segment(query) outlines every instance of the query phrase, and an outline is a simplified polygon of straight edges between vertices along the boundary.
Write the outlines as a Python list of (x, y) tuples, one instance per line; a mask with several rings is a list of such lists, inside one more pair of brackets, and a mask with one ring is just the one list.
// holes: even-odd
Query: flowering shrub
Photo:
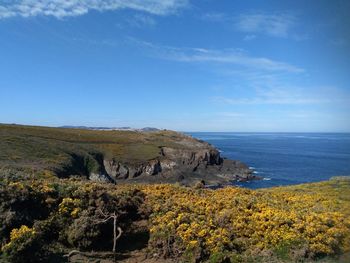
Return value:
[(22, 225), (19, 229), (13, 229), (10, 234), (10, 241), (2, 247), (2, 251), (9, 262), (35, 262), (35, 258), (33, 258), (35, 252), (39, 250), (36, 238), (36, 231), (32, 228), (27, 227), (26, 225)]
[[(326, 193), (334, 193), (332, 188), (323, 182), (310, 187), (325, 186), (324, 192), (299, 192), (297, 187), (283, 188), (255, 191), (237, 188), (228, 188), (217, 190), (194, 190), (169, 185), (145, 186), (144, 190), (147, 194), (147, 203), (154, 208), (151, 218), (151, 237), (150, 246), (161, 255), (168, 256), (191, 255), (195, 257), (189, 260), (205, 259), (217, 254), (244, 258), (268, 255), (275, 252), (276, 256), (291, 259), (294, 250), (301, 249), (305, 250), (298, 257), (316, 257), (348, 252), (350, 241), (349, 199), (341, 201), (339, 194), (331, 196)], [(342, 195), (349, 194), (349, 180), (344, 186)]]
[(299, 262), (326, 257), (332, 257), (350, 252), (350, 180), (338, 179), (318, 183), (258, 190), (253, 190), (231, 187), (216, 190), (187, 188), (173, 185), (116, 185), (77, 180), (31, 180), (8, 182), (0, 182), (0, 240), (3, 245), (0, 254), (0, 262), (11, 262), (50, 262), (46, 256), (59, 243), (60, 248), (98, 251), (111, 247), (113, 225), (111, 221), (100, 220), (102, 214), (118, 213), (118, 225), (124, 230), (118, 245), (128, 248), (135, 242), (131, 235), (139, 225), (132, 223), (138, 220), (149, 223), (143, 226), (142, 231), (149, 231), (148, 250), (153, 256), (171, 258), (179, 262), (269, 262), (294, 261)]
[(76, 218), (77, 217), (80, 210), (81, 201), (78, 199), (73, 199), (69, 197), (66, 198), (65, 197), (59, 205), (59, 210), (58, 210), (60, 214), (71, 216), (72, 218)]
[(10, 238), (10, 242), (3, 246), (2, 249), (4, 251), (9, 250), (14, 244), (20, 240), (24, 239), (28, 239), (32, 237), (36, 234), (35, 230), (23, 225), (18, 229), (14, 229), (11, 231)]

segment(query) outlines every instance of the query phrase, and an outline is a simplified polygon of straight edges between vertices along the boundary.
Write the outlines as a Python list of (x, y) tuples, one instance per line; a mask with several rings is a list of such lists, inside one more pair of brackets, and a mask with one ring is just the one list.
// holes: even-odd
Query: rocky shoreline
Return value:
[(132, 131), (75, 129), (12, 125), (0, 125), (0, 145), (2, 149), (0, 160), (0, 174), (13, 174), (17, 177), (27, 177), (32, 175), (41, 176), (56, 176), (60, 178), (77, 177), (97, 181), (117, 184), (134, 183), (150, 184), (155, 183), (166, 183), (186, 185), (194, 185), (198, 183), (209, 185), (218, 185), (231, 184), (236, 181), (246, 181), (259, 179), (248, 166), (239, 161), (226, 159), (221, 156), (219, 150), (206, 142), (178, 132), (168, 130)]
[(249, 168), (246, 164), (236, 160), (231, 160), (221, 157), (220, 152), (214, 147), (206, 142), (198, 140), (186, 135), (182, 135), (181, 140), (176, 143), (185, 146), (181, 148), (177, 147), (159, 147), (159, 157), (140, 164), (134, 164), (122, 163), (115, 159), (105, 159), (98, 161), (101, 165), (100, 173), (91, 173), (88, 179), (96, 181), (106, 181), (118, 184), (131, 183), (179, 183), (185, 185), (193, 185), (200, 182), (206, 185), (228, 185), (238, 181), (260, 180), (261, 178), (253, 174), (253, 170)]

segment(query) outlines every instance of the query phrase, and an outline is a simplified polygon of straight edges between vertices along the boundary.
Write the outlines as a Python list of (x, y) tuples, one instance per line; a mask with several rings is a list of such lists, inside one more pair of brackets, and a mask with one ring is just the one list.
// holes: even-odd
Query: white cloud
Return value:
[(242, 98), (227, 97), (221, 96), (212, 97), (213, 102), (220, 104), (233, 105), (305, 105), (316, 104), (347, 103), (350, 101), (350, 97), (346, 95), (340, 96), (335, 94), (331, 97), (329, 91), (337, 91), (337, 88), (311, 87), (306, 88), (286, 87), (272, 87), (261, 89), (257, 88), (254, 96), (250, 97)]
[(203, 15), (202, 14), (201, 19), (215, 22), (222, 22), (228, 20), (228, 17), (223, 13), (207, 13)]
[(243, 40), (248, 41), (252, 40), (256, 38), (256, 35), (252, 34), (250, 35), (246, 35), (243, 39)]
[(221, 103), (233, 105), (246, 105), (267, 104), (271, 104), (288, 105), (309, 104), (314, 104), (327, 102), (327, 100), (321, 100), (309, 98), (288, 98), (284, 97), (268, 98), (261, 97), (247, 98), (234, 98), (218, 97), (214, 97), (213, 100), (218, 103)]
[(156, 25), (156, 21), (150, 16), (149, 16), (142, 14), (136, 14), (131, 18), (130, 18), (127, 20), (129, 25), (135, 27), (151, 26), (151, 27)]
[(263, 33), (271, 36), (280, 37), (287, 37), (291, 29), (296, 23), (296, 17), (290, 14), (273, 14), (255, 13), (250, 14), (244, 14), (239, 16), (234, 26), (240, 31), (250, 33)]
[(257, 69), (265, 71), (277, 71), (297, 73), (303, 72), (303, 69), (287, 63), (273, 60), (268, 58), (251, 56), (238, 49), (232, 49), (216, 50), (201, 48), (181, 48), (155, 45), (155, 44), (143, 41), (132, 39), (132, 41), (144, 50), (146, 49), (151, 52), (155, 56), (165, 59), (190, 63), (213, 63), (220, 64), (241, 66), (241, 67)]
[(129, 15), (125, 17), (121, 17), (121, 18), (115, 25), (120, 28), (130, 27), (139, 28), (150, 27), (150, 28), (154, 27), (157, 23), (157, 21), (150, 15), (139, 13), (135, 13), (135, 14), (131, 16)]
[[(233, 27), (235, 30), (250, 34), (245, 37), (245, 40), (250, 40), (256, 36), (253, 34), (263, 34), (276, 37), (286, 37), (290, 36), (290, 32), (297, 23), (297, 17), (291, 14), (287, 13), (277, 13), (271, 14), (259, 12), (249, 13), (237, 15), (230, 15), (223, 13), (210, 13), (204, 14), (201, 18), (208, 21), (214, 22), (225, 23), (223, 24)], [(291, 37), (295, 37), (294, 35)]]
[(87, 0), (83, 1), (79, 0), (16, 0), (12, 1), (0, 1), (0, 19), (18, 16), (24, 17), (43, 16), (52, 16), (58, 18), (83, 15), (93, 10), (102, 12), (103, 11), (109, 11), (121, 9), (131, 9), (157, 15), (165, 15), (173, 13), (179, 9), (184, 7), (188, 4), (188, 0), (99, 0)]

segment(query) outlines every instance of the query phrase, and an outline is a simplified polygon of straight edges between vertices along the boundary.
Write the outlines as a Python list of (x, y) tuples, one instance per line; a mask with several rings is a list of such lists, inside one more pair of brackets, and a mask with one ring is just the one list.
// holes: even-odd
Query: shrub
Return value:
[(151, 237), (149, 245), (157, 254), (174, 255), (175, 252), (185, 258), (194, 251), (201, 255), (201, 259), (218, 260), (225, 255), (237, 252), (248, 260), (249, 256), (265, 258), (273, 256), (282, 260), (301, 259), (307, 257), (316, 258), (340, 254), (349, 251), (350, 226), (349, 215), (350, 201), (338, 202), (347, 191), (349, 195), (349, 183), (342, 186), (344, 188), (341, 194), (335, 194), (330, 184), (318, 183), (326, 191), (305, 193), (296, 192), (291, 188), (272, 189), (257, 191), (235, 188), (228, 188), (217, 190), (195, 190), (167, 185), (149, 186), (144, 187), (147, 197), (147, 203), (154, 209), (151, 218)]
[(12, 229), (10, 236), (10, 240), (7, 244), (2, 247), (2, 252), (4, 253), (4, 257), (10, 262), (16, 263), (29, 262), (37, 262), (41, 260), (39, 255), (41, 251), (41, 246), (39, 238), (36, 231), (32, 228), (28, 227), (24, 225), (17, 229)]
[(85, 210), (80, 217), (74, 220), (72, 224), (67, 228), (67, 240), (69, 244), (73, 247), (78, 248), (82, 250), (91, 249), (102, 246), (97, 242), (100, 241), (102, 231), (100, 224), (94, 222), (90, 215)]
[(302, 261), (312, 259), (329, 258), (350, 252), (350, 181), (335, 179), (329, 182), (254, 191), (232, 187), (217, 190), (197, 189), (171, 185), (128, 185), (118, 186), (79, 180), (69, 180), (48, 179), (35, 181), (29, 180), (0, 182), (0, 236), (3, 246), (1, 252), (5, 262), (31, 262), (47, 261), (47, 253), (75, 249), (111, 250), (113, 223), (105, 216), (117, 214), (117, 225), (123, 229), (123, 241), (134, 242), (126, 235), (130, 235), (132, 223), (141, 219), (148, 219), (148, 225), (143, 227), (150, 232), (148, 247), (151, 254), (168, 258), (170, 257), (182, 262), (261, 262)]

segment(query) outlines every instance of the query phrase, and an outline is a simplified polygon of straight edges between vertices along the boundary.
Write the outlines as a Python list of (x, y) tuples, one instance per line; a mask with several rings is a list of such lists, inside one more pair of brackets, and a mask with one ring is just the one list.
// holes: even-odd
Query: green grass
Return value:
[(72, 155), (78, 155), (85, 159), (97, 155), (103, 155), (105, 159), (114, 159), (120, 162), (130, 164), (139, 164), (156, 158), (160, 158), (160, 147), (164, 146), (176, 148), (186, 148), (180, 141), (184, 139), (184, 135), (171, 131), (161, 131), (145, 133), (134, 131), (101, 131), (74, 129), (53, 128), (47, 127), (12, 125), (0, 125), (0, 168), (4, 169), (4, 167), (13, 169), (36, 170), (40, 171), (45, 170), (56, 171), (64, 168), (72, 164)]

